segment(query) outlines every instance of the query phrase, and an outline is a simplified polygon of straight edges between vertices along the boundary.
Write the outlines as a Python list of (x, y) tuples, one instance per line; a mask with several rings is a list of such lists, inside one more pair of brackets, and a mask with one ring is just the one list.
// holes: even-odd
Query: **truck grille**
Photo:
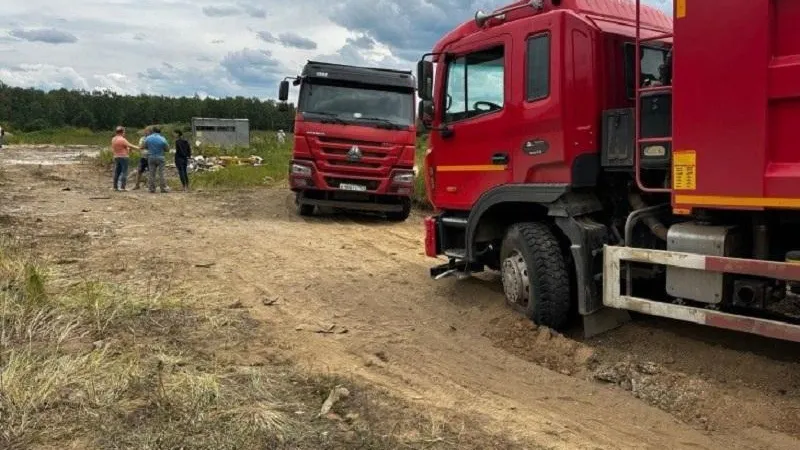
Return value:
[(325, 136), (319, 136), (318, 139), (322, 144), (328, 143), (342, 145), (346, 145), (350, 146), (355, 145), (369, 147), (389, 147), (392, 145), (387, 143), (374, 141), (368, 141), (345, 139), (331, 137)]
[[(322, 150), (325, 154), (332, 155), (346, 156), (349, 151), (349, 148), (347, 149), (327, 147), (323, 146)], [(367, 150), (361, 147), (362, 157), (373, 158), (382, 158), (386, 156), (386, 152), (378, 152)]]
[[(319, 136), (314, 139), (320, 156), (325, 160), (323, 170), (341, 170), (345, 173), (356, 173), (360, 175), (385, 176), (398, 156), (398, 146), (390, 143), (374, 141), (357, 140), (324, 136)], [(361, 159), (357, 161), (350, 161), (347, 156), (353, 146), (358, 146), (361, 153)]]
[(332, 166), (343, 167), (347, 168), (348, 167), (373, 168), (380, 168), (382, 164), (374, 163), (369, 163), (346, 161), (335, 160), (331, 160), (327, 162)]

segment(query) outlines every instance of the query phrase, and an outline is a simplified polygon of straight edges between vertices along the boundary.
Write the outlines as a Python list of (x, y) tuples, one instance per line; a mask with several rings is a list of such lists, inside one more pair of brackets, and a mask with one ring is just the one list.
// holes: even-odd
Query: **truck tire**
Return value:
[(393, 212), (387, 212), (386, 215), (387, 219), (394, 222), (402, 222), (408, 219), (410, 215), (411, 209), (411, 204), (410, 200), (406, 202), (404, 199), (403, 204), (403, 208), (401, 211)]
[(315, 210), (315, 205), (304, 204), (300, 202), (300, 195), (298, 194), (295, 200), (295, 204), (297, 211), (298, 215), (303, 216), (312, 216)]
[(303, 204), (299, 204), (297, 210), (299, 215), (302, 216), (312, 216), (314, 212), (315, 208), (314, 205)]
[(523, 314), (537, 324), (557, 330), (566, 325), (569, 319), (570, 307), (570, 279), (559, 243), (550, 228), (542, 223), (518, 223), (509, 228), (503, 241), (500, 254), (502, 283), (507, 303), (516, 311)]

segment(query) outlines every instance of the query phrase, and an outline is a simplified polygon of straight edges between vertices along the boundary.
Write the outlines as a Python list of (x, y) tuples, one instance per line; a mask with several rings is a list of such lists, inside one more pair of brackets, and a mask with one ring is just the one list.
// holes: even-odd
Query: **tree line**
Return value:
[(189, 123), (192, 117), (237, 118), (248, 118), (251, 129), (266, 130), (293, 129), (294, 109), (293, 104), (285, 111), (280, 110), (276, 101), (241, 97), (233, 97), (220, 99), (193, 97), (174, 97), (147, 95), (128, 96), (108, 91), (90, 91), (62, 89), (47, 91), (31, 88), (11, 87), (0, 82), (0, 127), (26, 132), (70, 126), (88, 128), (94, 130), (109, 130), (118, 125), (140, 128), (153, 124)]

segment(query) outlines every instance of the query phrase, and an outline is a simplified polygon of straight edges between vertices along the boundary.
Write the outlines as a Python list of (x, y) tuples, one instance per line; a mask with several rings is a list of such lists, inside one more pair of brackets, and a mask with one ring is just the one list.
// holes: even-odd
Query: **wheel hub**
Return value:
[(505, 295), (509, 302), (522, 306), (527, 306), (530, 295), (530, 286), (527, 265), (521, 253), (515, 251), (503, 261), (501, 273)]

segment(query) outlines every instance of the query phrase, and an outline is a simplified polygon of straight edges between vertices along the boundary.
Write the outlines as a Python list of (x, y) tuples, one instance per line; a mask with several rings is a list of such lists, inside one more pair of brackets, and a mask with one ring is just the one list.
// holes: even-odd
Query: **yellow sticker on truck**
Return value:
[(697, 175), (696, 164), (696, 152), (693, 150), (685, 150), (681, 151), (676, 151), (673, 156), (673, 190), (691, 191), (696, 190)]
[(686, 6), (687, 0), (676, 0), (675, 5), (675, 10), (676, 18), (680, 19), (685, 17), (686, 16), (687, 4)]

